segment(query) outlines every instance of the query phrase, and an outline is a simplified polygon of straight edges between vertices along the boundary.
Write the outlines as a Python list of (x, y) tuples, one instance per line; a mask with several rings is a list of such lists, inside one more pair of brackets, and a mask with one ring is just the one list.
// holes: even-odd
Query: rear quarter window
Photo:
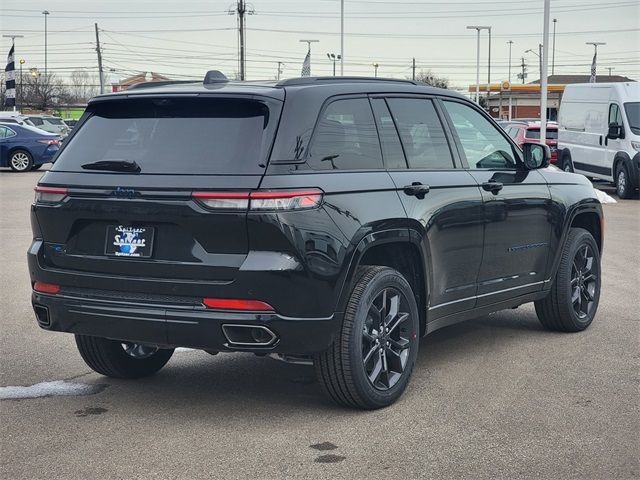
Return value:
[(90, 115), (61, 152), (52, 170), (65, 171), (84, 171), (81, 165), (93, 162), (115, 160), (134, 161), (140, 166), (141, 174), (258, 174), (263, 173), (269, 148), (272, 142), (280, 110), (280, 103), (274, 100), (259, 100), (244, 98), (174, 98), (168, 98), (118, 100), (110, 101), (90, 107)]

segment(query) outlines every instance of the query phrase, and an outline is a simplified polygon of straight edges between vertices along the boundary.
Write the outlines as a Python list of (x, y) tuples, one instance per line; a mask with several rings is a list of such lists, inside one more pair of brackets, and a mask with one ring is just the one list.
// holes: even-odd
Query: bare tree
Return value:
[(430, 70), (422, 70), (416, 73), (415, 80), (422, 82), (434, 87), (447, 89), (449, 86), (449, 79), (445, 77), (439, 76), (435, 74)]
[(23, 87), (22, 104), (30, 106), (38, 109), (45, 110), (51, 107), (63, 104), (68, 104), (72, 100), (69, 90), (55, 74), (51, 73), (44, 75), (38, 72), (34, 72), (30, 74), (23, 77)]
[(69, 89), (69, 93), (71, 98), (74, 103), (85, 103), (92, 97), (99, 94), (98, 79), (84, 70), (74, 70), (71, 75)]

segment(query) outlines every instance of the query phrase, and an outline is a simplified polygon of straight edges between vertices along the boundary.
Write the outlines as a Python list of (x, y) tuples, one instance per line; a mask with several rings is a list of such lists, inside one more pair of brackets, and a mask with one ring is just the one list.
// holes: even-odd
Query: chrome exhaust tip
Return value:
[(272, 346), (278, 339), (277, 335), (271, 330), (265, 326), (257, 325), (227, 324), (223, 324), (222, 329), (229, 346), (248, 347), (265, 347)]

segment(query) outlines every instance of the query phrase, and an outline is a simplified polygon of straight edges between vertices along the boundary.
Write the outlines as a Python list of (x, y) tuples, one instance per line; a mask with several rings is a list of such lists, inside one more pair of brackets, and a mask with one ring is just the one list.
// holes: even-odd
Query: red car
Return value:
[[(503, 127), (508, 134), (508, 135), (512, 137), (521, 148), (526, 141), (540, 140), (540, 122), (532, 122), (522, 123), (514, 122)], [(549, 147), (551, 152), (551, 163), (556, 164), (557, 162), (557, 150), (558, 128), (557, 123), (547, 123), (546, 139), (546, 143)]]

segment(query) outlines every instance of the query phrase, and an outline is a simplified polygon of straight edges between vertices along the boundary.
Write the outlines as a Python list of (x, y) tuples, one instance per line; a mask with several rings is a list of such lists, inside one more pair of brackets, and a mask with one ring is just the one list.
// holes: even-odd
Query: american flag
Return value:
[(311, 72), (311, 61), (310, 57), (311, 51), (310, 48), (307, 53), (303, 62), (301, 73), (301, 77), (306, 77), (310, 76)]
[(591, 67), (591, 74), (590, 78), (589, 83), (596, 83), (596, 59), (597, 53), (594, 53), (593, 59)]
[(15, 73), (14, 54), (14, 46), (12, 46), (9, 52), (7, 63), (5, 70), (6, 85), (5, 100), (5, 106), (10, 107), (15, 107), (16, 95)]

